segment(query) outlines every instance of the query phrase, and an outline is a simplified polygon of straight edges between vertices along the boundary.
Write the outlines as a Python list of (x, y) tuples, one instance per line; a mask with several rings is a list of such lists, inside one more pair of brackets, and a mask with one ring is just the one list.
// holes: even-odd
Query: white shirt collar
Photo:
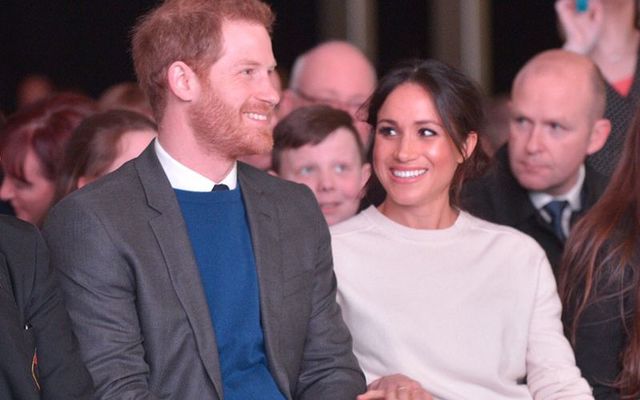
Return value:
[(578, 178), (575, 185), (566, 193), (562, 195), (555, 196), (542, 192), (529, 192), (529, 196), (533, 205), (537, 210), (541, 210), (548, 203), (553, 200), (567, 200), (569, 204), (569, 207), (573, 212), (580, 211), (582, 207), (581, 202), (581, 192), (585, 177), (585, 168), (583, 164), (578, 171)]
[(212, 190), (214, 185), (219, 184), (224, 184), (228, 186), (230, 190), (234, 190), (237, 186), (237, 162), (234, 162), (233, 168), (221, 182), (215, 182), (193, 170), (176, 160), (163, 148), (156, 138), (154, 145), (154, 149), (161, 165), (173, 189), (198, 192), (208, 192)]

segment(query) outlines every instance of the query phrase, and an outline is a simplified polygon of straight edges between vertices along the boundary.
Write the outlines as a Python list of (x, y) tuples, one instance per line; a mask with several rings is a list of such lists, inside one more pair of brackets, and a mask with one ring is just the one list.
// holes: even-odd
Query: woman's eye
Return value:
[(335, 172), (340, 173), (342, 173), (348, 170), (349, 168), (349, 166), (345, 164), (338, 164), (334, 166)]
[(419, 135), (424, 137), (428, 137), (437, 135), (436, 131), (427, 128), (423, 128), (419, 130)]
[(378, 128), (378, 133), (384, 136), (394, 136), (397, 134), (394, 128), (390, 127), (386, 127), (384, 126)]

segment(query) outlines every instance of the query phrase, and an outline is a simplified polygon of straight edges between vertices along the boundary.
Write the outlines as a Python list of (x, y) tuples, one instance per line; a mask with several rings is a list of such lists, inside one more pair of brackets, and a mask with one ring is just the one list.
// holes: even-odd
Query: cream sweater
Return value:
[(389, 374), (402, 373), (418, 381), (437, 399), (592, 399), (591, 390), (576, 366), (572, 349), (563, 334), (560, 318), (561, 307), (552, 273), (544, 252), (534, 240), (516, 230), (484, 221), (462, 211), (452, 227), (439, 230), (417, 230), (395, 223), (371, 207), (353, 218), (331, 228), (335, 269), (338, 281), (338, 300), (342, 307), (344, 318), (354, 338), (354, 350), (369, 382)]

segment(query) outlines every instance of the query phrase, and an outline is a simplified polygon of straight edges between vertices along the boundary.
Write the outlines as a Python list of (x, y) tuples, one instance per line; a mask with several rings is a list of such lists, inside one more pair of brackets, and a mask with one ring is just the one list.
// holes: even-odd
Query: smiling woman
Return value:
[(457, 194), (463, 181), (480, 170), (485, 157), (477, 143), (477, 133), (483, 118), (479, 92), (467, 78), (455, 70), (437, 61), (417, 61), (395, 68), (381, 80), (369, 102), (368, 121), (375, 129), (372, 153), (373, 170), (388, 195), (378, 208), (370, 207), (352, 219), (331, 228), (335, 269), (338, 280), (338, 299), (354, 339), (354, 351), (367, 378), (370, 391), (358, 399), (430, 399), (476, 398), (509, 399), (556, 398), (591, 399), (590, 388), (580, 376), (570, 345), (564, 337), (560, 320), (560, 304), (550, 266), (542, 249), (530, 238), (514, 230), (475, 218), (457, 208)]

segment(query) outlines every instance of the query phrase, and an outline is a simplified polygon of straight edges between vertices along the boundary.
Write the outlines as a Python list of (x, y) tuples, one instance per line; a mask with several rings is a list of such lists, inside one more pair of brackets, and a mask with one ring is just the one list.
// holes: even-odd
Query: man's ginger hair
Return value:
[(141, 17), (133, 30), (132, 45), (132, 53), (135, 70), (139, 84), (149, 99), (156, 121), (160, 122), (167, 102), (166, 92), (168, 67), (174, 62), (181, 61), (188, 65), (200, 77), (204, 77), (207, 69), (219, 58), (223, 47), (222, 28), (223, 21), (247, 21), (263, 25), (270, 33), (275, 17), (268, 5), (259, 0), (168, 0)]

